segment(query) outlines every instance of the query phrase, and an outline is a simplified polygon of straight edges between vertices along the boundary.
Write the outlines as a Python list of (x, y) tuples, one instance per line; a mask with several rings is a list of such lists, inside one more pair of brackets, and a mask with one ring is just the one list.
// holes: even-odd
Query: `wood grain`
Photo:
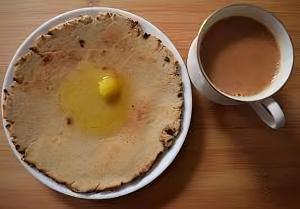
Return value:
[[(165, 173), (149, 186), (133, 194), (118, 199), (105, 201), (96, 201), (80, 200), (59, 194), (42, 185), (23, 169), (11, 152), (2, 130), (0, 134), (0, 209), (21, 208), (72, 208), (76, 209), (103, 208), (117, 209), (122, 208), (185, 208), (190, 209), (195, 208), (226, 208), (230, 209), (241, 208), (300, 209), (300, 102), (299, 98), (300, 92), (300, 3), (296, 0), (286, 1), (246, 1), (261, 6), (275, 13), (286, 26), (293, 40), (295, 53), (295, 61), (294, 70), (288, 83), (276, 96), (284, 108), (287, 120), (286, 128), (276, 131), (272, 130), (265, 126), (248, 106), (222, 106), (211, 103), (196, 92), (193, 96), (193, 116), (190, 130), (185, 145), (176, 160)], [(0, 55), (0, 75), (2, 83), (7, 66), (16, 50), (23, 40), (39, 25), (48, 19), (60, 13), (77, 8), (89, 6), (104, 6), (120, 8), (141, 15), (163, 30), (174, 42), (184, 59), (186, 59), (189, 46), (196, 34), (200, 24), (212, 11), (236, 1), (219, 0), (215, 1), (191, 0), (179, 1), (175, 0), (169, 1), (159, 0), (125, 1), (43, 0), (2, 0), (0, 4), (0, 38), (1, 42)]]

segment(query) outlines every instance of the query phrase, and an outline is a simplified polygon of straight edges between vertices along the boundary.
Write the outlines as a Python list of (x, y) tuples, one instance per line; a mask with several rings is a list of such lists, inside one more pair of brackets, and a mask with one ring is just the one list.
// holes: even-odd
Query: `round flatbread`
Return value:
[[(14, 80), (9, 89), (5, 89), (4, 117), (8, 123), (6, 127), (9, 132), (17, 150), (23, 154), (25, 161), (56, 181), (64, 184), (72, 190), (78, 192), (91, 192), (114, 188), (129, 182), (148, 171), (161, 153), (171, 146), (180, 129), (183, 104), (181, 75), (173, 55), (158, 39), (144, 32), (138, 23), (116, 14), (100, 14), (96, 16), (83, 16), (72, 19), (55, 27), (45, 34), (38, 38), (27, 54), (20, 58), (14, 67)], [(95, 75), (108, 73), (112, 72), (121, 77), (124, 83), (119, 104), (101, 103), (97, 93), (97, 80)]]

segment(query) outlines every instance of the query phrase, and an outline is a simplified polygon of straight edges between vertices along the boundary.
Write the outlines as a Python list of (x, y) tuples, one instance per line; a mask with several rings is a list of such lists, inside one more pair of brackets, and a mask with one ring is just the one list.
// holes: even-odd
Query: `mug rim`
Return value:
[[(197, 58), (199, 65), (201, 71), (205, 78), (207, 82), (215, 91), (217, 93), (221, 96), (225, 97), (228, 99), (234, 100), (240, 102), (254, 102), (262, 100), (267, 98), (270, 97), (275, 94), (285, 85), (293, 70), (294, 64), (294, 45), (290, 36), (287, 30), (287, 29), (281, 20), (275, 16), (272, 12), (268, 11), (261, 7), (255, 5), (244, 3), (239, 3), (237, 4), (231, 4), (218, 9), (212, 12), (203, 22), (200, 27), (199, 31), (197, 35)], [(206, 73), (202, 64), (199, 53), (201, 45), (200, 39), (201, 31), (202, 33), (204, 27), (207, 25), (208, 21), (214, 17), (220, 12), (225, 9), (232, 7), (242, 7), (240, 6), (251, 7), (261, 11), (270, 16), (282, 27), (284, 31), (287, 36), (289, 43), (290, 41), (292, 55), (291, 59), (291, 66), (289, 70), (288, 77), (284, 78), (284, 82), (274, 91), (267, 94), (269, 95), (256, 99), (252, 99), (248, 97), (250, 96), (235, 96), (225, 93), (215, 86)], [(212, 24), (212, 25), (207, 28), (211, 28), (215, 23)], [(253, 95), (253, 96), (258, 95), (261, 91), (258, 93)], [(261, 23), (259, 20), (255, 20), (257, 21)], [(235, 15), (231, 15), (230, 17), (234, 16)], [(206, 34), (204, 32), (203, 36)], [(269, 29), (267, 25), (266, 27)], [(220, 18), (223, 19), (225, 18)]]

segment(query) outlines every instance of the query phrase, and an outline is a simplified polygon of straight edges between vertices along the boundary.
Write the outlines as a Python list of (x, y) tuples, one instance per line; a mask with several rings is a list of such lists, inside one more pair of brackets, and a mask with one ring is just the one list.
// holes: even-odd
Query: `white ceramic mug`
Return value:
[[(223, 105), (233, 105), (247, 103), (251, 105), (251, 106), (263, 121), (272, 128), (279, 128), (284, 126), (285, 122), (284, 114), (280, 106), (271, 96), (277, 92), (286, 82), (290, 75), (293, 65), (293, 48), (291, 40), (287, 32), (281, 22), (270, 13), (258, 7), (246, 4), (236, 4), (234, 5), (230, 5), (214, 12), (204, 21), (200, 28), (198, 35), (192, 43), (188, 54), (187, 65), (190, 78), (195, 88), (203, 94), (210, 100)], [(199, 55), (201, 43), (205, 34), (213, 24), (220, 20), (232, 16), (243, 16), (252, 18), (266, 26), (273, 34), (278, 44), (280, 52), (280, 60), (278, 73), (275, 77), (270, 86), (257, 94), (249, 96), (235, 96), (229, 95), (221, 91), (210, 81), (203, 68)]]

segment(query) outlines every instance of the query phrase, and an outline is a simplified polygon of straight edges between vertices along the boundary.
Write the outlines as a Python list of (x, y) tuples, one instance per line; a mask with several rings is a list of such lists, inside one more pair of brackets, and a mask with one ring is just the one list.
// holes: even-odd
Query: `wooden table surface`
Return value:
[[(98, 208), (110, 208), (115, 209), (128, 208), (182, 208), (189, 209), (194, 208), (217, 209), (226, 208), (231, 209), (240, 208), (283, 209), (300, 208), (300, 61), (300, 4), (298, 0), (285, 1), (247, 1), (274, 12), (283, 22), (286, 26), (294, 43), (295, 57), (294, 70), (290, 79), (287, 84), (276, 96), (284, 109), (287, 120), (286, 127), (275, 132), (264, 125), (247, 105), (230, 107), (213, 104), (194, 91), (193, 96), (193, 114), (190, 130), (183, 148), (176, 159), (163, 175), (150, 185), (136, 193), (114, 200), (98, 201), (80, 200), (57, 193), (42, 185), (21, 166), (11, 152), (2, 130), (0, 134), (0, 209), (21, 208), (53, 208), (57, 209), (68, 208), (81, 209)], [(1, 0), (0, 5), (0, 77), (2, 82), (8, 65), (17, 48), (26, 37), (39, 25), (50, 18), (65, 11), (88, 6), (105, 6), (123, 9), (144, 17), (163, 30), (174, 42), (182, 56), (186, 59), (190, 43), (195, 36), (202, 21), (214, 10), (233, 2), (224, 0), (210, 1), (194, 0), (111, 1), (77, 0)]]

